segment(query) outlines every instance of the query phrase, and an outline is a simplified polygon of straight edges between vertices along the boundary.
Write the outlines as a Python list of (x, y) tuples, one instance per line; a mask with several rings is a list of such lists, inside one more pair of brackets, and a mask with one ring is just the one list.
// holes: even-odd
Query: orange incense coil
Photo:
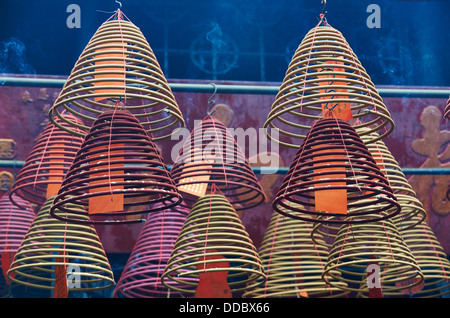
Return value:
[(171, 290), (163, 285), (160, 280), (166, 266), (175, 242), (182, 227), (186, 219), (188, 212), (182, 213), (174, 210), (183, 208), (177, 207), (170, 210), (162, 210), (158, 212), (150, 214), (138, 238), (114, 291), (114, 297), (121, 298), (177, 298), (182, 296), (179, 292)]
[[(273, 202), (275, 211), (289, 217), (295, 218), (300, 220), (326, 223), (369, 222), (394, 216), (400, 212), (400, 207), (386, 178), (379, 168), (365, 145), (350, 123), (337, 119), (320, 119), (313, 126), (299, 149), (281, 186)], [(344, 200), (331, 199), (339, 196), (344, 196)], [(369, 214), (373, 219), (364, 216)], [(381, 216), (378, 212), (384, 212)]]
[[(202, 296), (208, 298), (217, 296), (215, 292), (223, 293), (221, 297), (231, 297), (226, 292), (227, 290), (234, 294), (250, 289), (264, 283), (266, 276), (257, 251), (239, 217), (227, 198), (220, 194), (213, 194), (198, 198), (179, 234), (161, 280), (167, 287), (187, 295), (193, 295), (197, 293), (203, 277), (219, 287), (209, 293), (202, 289)], [(188, 284), (188, 287), (180, 287), (179, 284)]]
[[(140, 29), (127, 19), (119, 9), (115, 14), (101, 25), (84, 49), (72, 70), (60, 94), (49, 113), (51, 119), (58, 117), (68, 124), (62, 128), (74, 134), (84, 136), (98, 116), (105, 111), (114, 109), (116, 103), (120, 103), (136, 117), (156, 141), (170, 137), (174, 129), (184, 126), (184, 120), (170, 87), (152, 50)], [(70, 119), (60, 118), (63, 109), (82, 121), (82, 124)]]
[[(74, 224), (63, 222), (51, 216), (49, 210), (52, 205), (55, 196), (51, 196), (45, 203), (33, 222), (16, 254), (8, 273), (9, 278), (13, 283), (44, 290), (54, 290), (55, 285), (64, 285), (67, 280), (68, 292), (85, 291), (95, 291), (109, 288), (114, 285), (113, 273), (96, 231), (92, 225)], [(88, 218), (82, 213), (77, 213), (71, 218), (84, 219)], [(77, 211), (83, 210), (82, 206), (72, 206), (72, 210)], [(68, 216), (65, 212), (56, 210), (54, 214)]]
[[(369, 294), (371, 286), (367, 284), (369, 264), (379, 265), (379, 281), (383, 297), (395, 296), (399, 290), (411, 288), (422, 285), (423, 279), (423, 274), (414, 256), (391, 219), (383, 220), (354, 224), (350, 222), (342, 225), (336, 236), (329, 253), (327, 263), (323, 272), (323, 278), (333, 286), (338, 281), (347, 283), (346, 291)], [(373, 220), (374, 216), (364, 216)]]
[(190, 207), (198, 198), (210, 192), (213, 186), (218, 188), (234, 206), (238, 210), (251, 208), (257, 206), (265, 200), (265, 194), (257, 178), (244, 154), (232, 135), (222, 123), (213, 117), (208, 115), (195, 127), (183, 146), (171, 170), (171, 174), (179, 190), (184, 193), (183, 198)]
[[(178, 205), (181, 201), (181, 197), (159, 152), (153, 142), (137, 119), (125, 109), (124, 110), (107, 111), (99, 116), (88, 133), (64, 180), (50, 212), (54, 216), (68, 222), (89, 222), (93, 224), (131, 223), (145, 221), (146, 214)], [(55, 210), (69, 211), (70, 215), (83, 214), (90, 218), (72, 220), (60, 215), (54, 215)], [(73, 206), (84, 206), (84, 210), (72, 211), (66, 206), (69, 202)]]
[[(315, 121), (321, 118), (337, 118), (345, 120), (353, 120), (355, 127), (369, 127), (368, 133), (378, 131), (380, 140), (392, 132), (394, 128), (394, 123), (387, 108), (367, 73), (341, 33), (326, 23), (326, 25), (319, 25), (308, 32), (293, 55), (277, 95), (265, 122), (264, 127), (268, 129), (268, 136), (282, 145), (294, 148), (298, 148), (300, 144)], [(272, 133), (272, 129), (278, 129), (277, 134)]]
[[(345, 296), (349, 293), (340, 288), (328, 285), (322, 278), (322, 272), (327, 261), (328, 249), (313, 242), (311, 236), (311, 232), (314, 224), (309, 222), (287, 218), (277, 213), (273, 213), (262, 242), (259, 252), (268, 279), (264, 284), (246, 292), (242, 297), (249, 298), (272, 298), (276, 297), (287, 298), (337, 298)], [(337, 281), (336, 285), (345, 285), (346, 283)]]
[[(21, 204), (15, 199), (19, 197), (40, 206), (52, 195), (57, 193), (64, 177), (77, 153), (83, 141), (82, 137), (73, 135), (49, 122), (42, 134), (38, 137), (35, 144), (16, 178), (10, 193), (10, 199), (16, 204)], [(73, 116), (69, 114), (63, 114), (62, 117), (75, 122), (81, 122)], [(58, 118), (54, 119), (59, 125), (67, 127), (66, 123)]]
[(444, 118), (448, 119), (449, 121), (450, 119), (450, 97), (447, 101), (444, 111)]

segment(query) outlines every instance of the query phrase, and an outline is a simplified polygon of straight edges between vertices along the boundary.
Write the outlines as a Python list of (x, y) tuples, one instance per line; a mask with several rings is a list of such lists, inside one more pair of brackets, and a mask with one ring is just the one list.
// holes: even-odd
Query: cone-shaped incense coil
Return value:
[[(307, 221), (330, 223), (348, 223), (369, 222), (394, 216), (400, 212), (400, 208), (386, 178), (379, 168), (361, 139), (353, 128), (346, 122), (339, 119), (320, 119), (313, 126), (299, 149), (274, 201), (273, 206), (276, 211), (289, 217)], [(372, 218), (364, 216), (369, 214)]]
[(4, 195), (0, 200), (0, 253), (7, 252), (15, 252), (17, 251), (32, 223), (36, 216), (29, 202), (25, 201), (19, 197), (14, 199), (22, 206), (27, 207), (24, 209), (20, 208), (11, 202), (8, 195)]
[[(50, 211), (52, 215), (64, 221), (75, 222), (87, 222), (101, 224), (111, 224), (115, 222), (128, 223), (144, 221), (147, 214), (177, 205), (181, 202), (181, 197), (156, 146), (136, 118), (126, 110), (107, 111), (100, 115), (91, 128), (64, 179), (60, 190)], [(70, 212), (70, 216), (82, 214), (91, 218), (77, 218), (73, 220), (54, 214), (56, 210)], [(73, 211), (68, 207), (66, 203), (83, 206), (87, 209), (77, 209)]]
[[(179, 292), (170, 289), (163, 285), (160, 280), (168, 261), (179, 233), (186, 219), (187, 213), (180, 213), (179, 211), (167, 210), (163, 210), (156, 213), (150, 214), (138, 238), (114, 291), (114, 297), (121, 298), (172, 298), (182, 296)], [(183, 209), (181, 206), (174, 209)]]
[[(268, 136), (285, 146), (297, 148), (315, 121), (323, 117), (335, 117), (347, 120), (356, 119), (355, 127), (370, 127), (369, 132), (378, 131), (382, 139), (394, 129), (394, 123), (387, 108), (367, 73), (341, 33), (326, 23), (310, 30), (300, 44), (291, 60), (278, 93), (264, 125), (268, 130)], [(277, 129), (277, 135), (273, 133), (272, 129)]]
[(314, 298), (332, 298), (343, 297), (349, 293), (342, 290), (346, 283), (344, 282), (336, 282), (336, 285), (343, 285), (342, 288), (333, 287), (325, 283), (322, 277), (323, 270), (327, 261), (328, 249), (320, 245), (315, 244), (311, 238), (311, 233), (313, 224), (309, 222), (287, 218), (277, 213), (273, 213), (268, 227), (259, 250), (259, 254), (264, 266), (267, 276), (267, 281), (262, 285), (246, 292), (242, 297), (255, 298), (268, 298), (279, 297), (286, 298), (290, 297), (299, 298), (307, 297)]
[[(432, 230), (426, 222), (417, 216), (413, 218), (399, 223), (397, 227), (403, 238), (406, 244), (411, 251), (424, 276), (424, 281), (423, 288), (416, 288), (401, 290), (398, 294), (406, 295), (409, 297), (417, 297), (430, 298), (441, 297), (450, 293), (450, 263), (443, 248), (435, 236)], [(394, 219), (399, 218), (397, 215)]]
[(444, 110), (444, 118), (448, 119), (449, 121), (450, 119), (450, 97), (447, 101), (446, 106)]
[[(372, 222), (342, 225), (336, 237), (329, 253), (328, 260), (323, 273), (323, 278), (333, 286), (336, 280), (347, 283), (346, 290), (369, 294), (369, 288), (377, 287), (377, 281), (370, 276), (372, 269), (369, 265), (379, 267), (378, 281), (380, 285), (383, 297), (395, 294), (398, 290), (407, 289), (419, 285), (423, 282), (423, 275), (412, 253), (405, 243), (401, 235), (391, 219)], [(339, 277), (334, 273), (339, 272)], [(375, 285), (369, 284), (368, 280)]]
[(122, 12), (118, 10), (115, 15), (101, 25), (91, 39), (78, 59), (67, 80), (60, 94), (49, 113), (51, 119), (55, 116), (60, 117), (61, 112), (65, 110), (82, 120), (83, 124), (67, 119), (63, 119), (69, 126), (63, 128), (78, 135), (85, 135), (98, 116), (105, 111), (113, 109), (118, 102), (135, 115), (156, 141), (169, 137), (174, 129), (184, 126), (184, 120), (171, 90), (156, 58), (150, 46), (139, 28), (125, 18)]
[[(257, 251), (253, 243), (235, 210), (224, 196), (220, 194), (211, 194), (198, 199), (181, 230), (162, 278), (162, 283), (168, 287), (186, 294), (197, 294), (203, 280), (225, 279), (220, 282), (220, 290), (214, 290), (209, 292), (223, 292), (223, 297), (230, 296), (229, 294), (253, 288), (261, 284), (267, 279)], [(179, 288), (175, 283), (183, 284), (187, 282), (190, 288)], [(224, 289), (228, 288), (228, 294)]]
[[(8, 273), (9, 278), (15, 283), (37, 288), (50, 290), (54, 289), (56, 283), (65, 282), (67, 273), (68, 291), (91, 291), (105, 289), (114, 285), (114, 278), (106, 255), (95, 229), (92, 225), (74, 224), (63, 222), (50, 216), (49, 210), (55, 197), (51, 196), (46, 202), (34, 220), (19, 249)], [(86, 217), (81, 212), (71, 217), (85, 219)], [(75, 210), (84, 210), (81, 206), (71, 208)], [(55, 274), (63, 269), (61, 277)], [(57, 210), (56, 215), (67, 213)]]
[(233, 136), (223, 124), (212, 116), (208, 115), (195, 127), (190, 136), (185, 142), (171, 170), (171, 174), (179, 189), (183, 194), (183, 199), (191, 206), (198, 198), (210, 192), (213, 185), (221, 191), (237, 210), (246, 209), (259, 205), (265, 200), (265, 194), (258, 180), (242, 150), (235, 140)]
[[(49, 122), (42, 134), (38, 138), (23, 166), (18, 175), (10, 193), (10, 199), (16, 204), (20, 204), (15, 198), (20, 197), (41, 207), (50, 196), (57, 193), (62, 181), (83, 141), (82, 137), (73, 135)], [(63, 114), (62, 117), (75, 122), (81, 122), (73, 116), (69, 114)], [(54, 120), (64, 127), (69, 126), (63, 121), (57, 118)]]
[[(418, 223), (421, 223), (426, 217), (427, 213), (412, 187), (401, 170), (400, 166), (382, 140), (378, 140), (375, 142), (370, 142), (369, 139), (378, 137), (378, 133), (372, 133), (369, 135), (362, 135), (361, 138), (366, 144), (369, 150), (380, 169), (387, 178), (392, 189), (401, 207), (401, 213), (394, 220), (396, 227), (401, 225), (396, 221), (401, 222), (413, 219)], [(413, 227), (415, 224), (411, 222), (407, 222), (408, 226)]]

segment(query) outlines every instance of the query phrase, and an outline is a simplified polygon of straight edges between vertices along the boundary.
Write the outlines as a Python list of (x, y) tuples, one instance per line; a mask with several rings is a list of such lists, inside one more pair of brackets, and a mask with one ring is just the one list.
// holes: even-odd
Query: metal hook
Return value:
[(213, 94), (209, 97), (208, 102), (209, 107), (208, 108), (207, 113), (208, 115), (212, 115), (215, 111), (215, 110), (211, 112), (211, 110), (214, 105), (215, 101), (213, 99), (217, 92), (217, 86), (213, 83), (209, 83), (212, 85), (213, 85), (214, 90)]
[[(118, 11), (116, 10), (117, 11), (112, 11), (112, 12), (100, 10), (95, 10), (98, 12), (106, 13), (110, 14), (115, 13)], [(122, 3), (117, 0), (115, 0), (115, 3), (119, 4), (120, 8), (119, 6), (119, 9), (122, 9)]]
[(327, 4), (326, 0), (321, 0), (321, 4), (323, 4), (322, 13), (322, 15), (325, 15), (326, 14), (325, 9)]
[(114, 1), (120, 5), (120, 9), (122, 9), (122, 3), (117, 0)]

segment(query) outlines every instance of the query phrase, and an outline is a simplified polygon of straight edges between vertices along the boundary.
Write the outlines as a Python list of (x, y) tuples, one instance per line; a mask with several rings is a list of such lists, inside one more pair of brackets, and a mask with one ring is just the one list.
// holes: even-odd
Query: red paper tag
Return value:
[[(351, 110), (350, 103), (348, 102), (334, 102), (333, 99), (348, 99), (348, 96), (344, 95), (334, 95), (332, 96), (325, 96), (320, 98), (323, 100), (330, 100), (327, 102), (322, 104), (322, 110), (323, 118), (338, 118), (346, 121), (352, 119), (353, 117)], [(318, 75), (318, 79), (328, 79), (325, 81), (318, 81), (319, 86), (326, 86), (330, 85), (341, 86), (347, 85), (345, 81), (341, 81), (335, 80), (340, 78), (345, 80), (346, 76), (344, 75), (335, 74), (333, 75)], [(345, 72), (345, 68), (333, 66), (334, 65), (341, 65), (345, 64), (341, 61), (328, 61), (323, 64), (328, 65), (325, 67), (320, 69), (319, 72), (324, 71), (341, 72)], [(333, 92), (335, 93), (344, 92), (348, 92), (348, 90), (343, 88), (335, 88), (331, 87), (326, 89), (320, 89), (321, 94)]]
[[(62, 175), (64, 171), (60, 169), (65, 167), (62, 165), (58, 165), (52, 162), (58, 162), (62, 160), (60, 159), (49, 159), (50, 164), (49, 165), (49, 172), (51, 176), (49, 177), (49, 181), (54, 181), (50, 183), (47, 185), (46, 199), (48, 199), (52, 196), (57, 194), (58, 193), (61, 186), (62, 180)], [(49, 156), (54, 157), (59, 155), (63, 153), (63, 149), (56, 149), (51, 151), (49, 155)], [(52, 174), (58, 174), (61, 176), (52, 176)], [(59, 170), (55, 170), (56, 168), (60, 168)], [(61, 145), (56, 145), (59, 146)]]
[[(232, 298), (232, 294), (227, 281), (228, 271), (216, 271), (200, 273), (199, 276), (199, 283), (196, 290), (195, 298)], [(225, 261), (221, 262), (207, 263), (197, 265), (197, 269), (202, 270), (214, 268), (229, 268), (229, 263)], [(204, 260), (223, 259), (225, 257), (220, 256), (206, 256)]]
[[(68, 296), (67, 272), (67, 270), (66, 265), (56, 265), (54, 266), (55, 272), (55, 281), (53, 294), (53, 298), (67, 298)], [(56, 262), (64, 262), (64, 258), (56, 258)], [(58, 254), (62, 255), (64, 254), (60, 253)]]
[[(381, 287), (375, 287), (377, 286), (371, 287), (369, 285), (369, 298), (383, 298), (383, 296)], [(376, 261), (371, 261), (373, 262), (369, 262), (368, 265), (375, 264), (373, 265), (378, 265), (378, 262)], [(376, 259), (376, 257), (372, 255), (370, 255), (370, 259)], [(372, 273), (367, 272), (368, 278), (369, 278)]]

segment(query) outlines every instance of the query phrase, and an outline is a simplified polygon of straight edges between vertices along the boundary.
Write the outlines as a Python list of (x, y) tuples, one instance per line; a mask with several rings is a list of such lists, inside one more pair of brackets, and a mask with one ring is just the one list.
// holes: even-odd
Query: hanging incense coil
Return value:
[[(320, 119), (313, 126), (299, 149), (281, 186), (273, 202), (275, 211), (289, 217), (306, 221), (329, 223), (348, 223), (369, 222), (392, 217), (400, 212), (400, 207), (386, 178), (379, 168), (359, 136), (350, 124), (339, 119)], [(374, 218), (366, 217), (366, 214)]]
[[(73, 275), (72, 285), (68, 283), (68, 290), (73, 292), (92, 291), (106, 289), (114, 285), (113, 273), (96, 231), (92, 225), (72, 224), (60, 221), (50, 216), (49, 210), (56, 196), (52, 196), (47, 201), (37, 215), (16, 254), (8, 274), (9, 279), (14, 283), (44, 290), (53, 290), (58, 278), (65, 282), (67, 273), (67, 282), (69, 282), (69, 273)], [(82, 212), (71, 216), (73, 218), (85, 219), (86, 217)], [(55, 276), (55, 272), (62, 268), (64, 273), (62, 278)], [(56, 210), (55, 215), (63, 215), (67, 217), (66, 212)], [(73, 206), (73, 210), (84, 210), (81, 206)]]
[(298, 148), (315, 121), (321, 118), (334, 117), (354, 122), (354, 128), (369, 127), (368, 132), (380, 132), (379, 140), (391, 133), (394, 128), (394, 123), (387, 108), (367, 73), (341, 33), (325, 22), (325, 26), (322, 22), (308, 32), (295, 52), (291, 60), (270, 112), (264, 125), (268, 130), (268, 136), (286, 147)]
[[(383, 297), (396, 295), (398, 291), (420, 285), (423, 281), (423, 274), (412, 253), (405, 243), (401, 235), (391, 219), (379, 220), (380, 221), (352, 224), (343, 224), (336, 237), (330, 250), (327, 263), (323, 273), (323, 278), (334, 287), (336, 280), (347, 283), (346, 291), (369, 294), (369, 287), (367, 283), (369, 265), (374, 264), (379, 266), (379, 280)], [(339, 277), (334, 273), (339, 272)]]
[[(167, 287), (187, 295), (196, 295), (202, 281), (202, 275), (224, 275), (226, 287), (232, 293), (239, 293), (264, 283), (266, 276), (257, 251), (239, 217), (227, 198), (220, 194), (211, 194), (198, 199), (181, 230), (177, 239), (161, 280)], [(188, 284), (189, 288), (182, 288), (177, 284)]]
[[(424, 276), (423, 286), (419, 288), (404, 289), (396, 293), (399, 295), (405, 295), (409, 297), (432, 298), (441, 297), (450, 293), (450, 263), (443, 248), (426, 221), (417, 216), (402, 222), (397, 222), (399, 225), (397, 227), (405, 243), (411, 251)], [(393, 221), (400, 217), (396, 216)], [(360, 295), (363, 297), (368, 295)]]
[[(153, 52), (142, 32), (118, 10), (115, 15), (102, 24), (90, 40), (78, 59), (67, 80), (61, 92), (50, 111), (49, 115), (52, 122), (55, 115), (68, 124), (63, 126), (57, 122), (53, 122), (73, 134), (84, 136), (98, 116), (105, 111), (113, 109), (118, 103), (136, 116), (155, 141), (170, 137), (174, 129), (184, 126), (184, 120), (169, 85)], [(71, 119), (62, 118), (61, 114), (63, 109), (83, 121), (81, 124)]]
[[(317, 245), (312, 241), (311, 234), (313, 223), (287, 218), (277, 213), (273, 213), (262, 242), (259, 253), (261, 259), (267, 275), (267, 281), (262, 285), (246, 292), (242, 297), (255, 298), (271, 298), (275, 297), (288, 298), (304, 298), (308, 297), (313, 298), (336, 298), (345, 296), (349, 293), (343, 290), (345, 286), (339, 288), (328, 285), (322, 278), (322, 272), (327, 261), (328, 249), (321, 245)], [(345, 285), (346, 283), (337, 281), (336, 285)]]
[[(15, 199), (19, 197), (41, 207), (50, 196), (57, 193), (62, 181), (83, 141), (81, 137), (72, 135), (56, 126), (50, 122), (37, 140), (19, 173), (13, 186), (10, 193), (10, 199), (16, 204), (20, 206), (20, 202)], [(79, 123), (80, 121), (70, 114), (62, 114), (63, 118)], [(68, 127), (66, 123), (58, 118), (54, 119), (61, 126)]]
[[(171, 290), (163, 285), (160, 280), (168, 261), (179, 233), (186, 219), (187, 211), (184, 213), (172, 210), (164, 210), (150, 214), (138, 238), (114, 291), (114, 297), (121, 298), (175, 298), (183, 296), (179, 292)], [(184, 209), (179, 206), (174, 209)]]
[(448, 119), (449, 121), (450, 119), (450, 97), (447, 101), (444, 111), (444, 118)]
[(210, 192), (213, 186), (218, 188), (227, 198), (237, 210), (248, 209), (260, 204), (266, 199), (264, 191), (242, 150), (226, 127), (219, 121), (208, 114), (194, 129), (185, 142), (171, 170), (171, 175), (178, 188), (183, 194), (183, 198), (189, 208), (200, 197)]
[[(88, 133), (64, 180), (50, 212), (54, 216), (68, 222), (88, 222), (94, 224), (132, 223), (145, 221), (146, 215), (153, 212), (178, 205), (181, 201), (181, 197), (156, 146), (136, 118), (126, 110), (107, 111), (99, 116)], [(70, 216), (82, 214), (90, 218), (77, 218), (73, 220), (54, 214), (56, 210), (68, 212)], [(69, 203), (73, 206), (82, 206), (86, 208), (73, 210), (65, 206)]]

